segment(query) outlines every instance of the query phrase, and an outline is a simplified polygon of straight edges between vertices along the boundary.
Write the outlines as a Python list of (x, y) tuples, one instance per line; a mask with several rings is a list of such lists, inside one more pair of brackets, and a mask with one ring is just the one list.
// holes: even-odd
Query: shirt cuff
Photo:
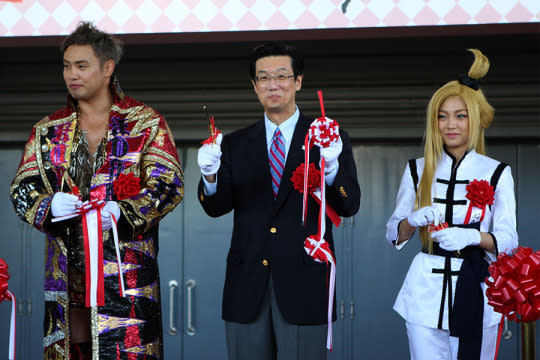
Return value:
[(217, 173), (216, 176), (216, 181), (212, 183), (208, 182), (205, 178), (206, 177), (202, 176), (204, 192), (206, 196), (210, 196), (214, 195), (217, 191)]

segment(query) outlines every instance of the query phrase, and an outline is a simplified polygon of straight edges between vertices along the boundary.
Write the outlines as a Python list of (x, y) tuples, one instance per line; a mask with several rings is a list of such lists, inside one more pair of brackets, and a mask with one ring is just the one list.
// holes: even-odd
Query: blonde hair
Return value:
[[(476, 90), (455, 80), (445, 84), (434, 93), (427, 107), (426, 128), (424, 138), (424, 167), (422, 176), (420, 180), (416, 196), (415, 209), (432, 205), (432, 196), (431, 192), (433, 179), (437, 165), (442, 156), (444, 143), (438, 125), (438, 116), (440, 108), (446, 99), (452, 96), (459, 96), (465, 104), (468, 112), (469, 126), (468, 151), (473, 149), (480, 154), (485, 154), (484, 129), (488, 128), (493, 121), (494, 109), (487, 101), (481, 89)], [(468, 72), (468, 77), (474, 82), (484, 77), (489, 69), (489, 60), (479, 49), (467, 49), (474, 54), (474, 61)], [(432, 253), (433, 243), (424, 226), (419, 230), (423, 248)]]

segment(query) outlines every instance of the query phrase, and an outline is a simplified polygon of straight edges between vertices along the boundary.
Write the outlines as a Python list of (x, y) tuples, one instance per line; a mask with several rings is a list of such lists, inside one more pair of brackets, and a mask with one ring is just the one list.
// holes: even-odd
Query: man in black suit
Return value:
[[(326, 350), (329, 265), (315, 261), (304, 251), (304, 239), (318, 232), (319, 205), (310, 197), (308, 202), (306, 222), (302, 225), (302, 194), (293, 188), (291, 175), (304, 160), (304, 139), (313, 119), (303, 115), (296, 106), (295, 95), (301, 88), (303, 76), (303, 59), (289, 46), (278, 43), (268, 43), (254, 48), (250, 58), (250, 73), (254, 90), (264, 109), (264, 118), (223, 138), (219, 135), (214, 144), (203, 145), (199, 151), (198, 162), (203, 176), (199, 184), (199, 199), (208, 216), (217, 217), (234, 210), (234, 225), (227, 263), (223, 300), (222, 316), (226, 323), (227, 344), (229, 359), (249, 360), (256, 359), (326, 359)], [(340, 139), (326, 148), (312, 147), (309, 159), (317, 165), (321, 156), (325, 157), (326, 195), (327, 203), (333, 207), (340, 216), (352, 216), (358, 211), (360, 200), (360, 189), (348, 134), (340, 130)], [(284, 167), (281, 178), (275, 179), (276, 168), (268, 159), (273, 156), (272, 145), (277, 132), (283, 147)], [(326, 217), (326, 233), (324, 237), (334, 252), (331, 221)]]

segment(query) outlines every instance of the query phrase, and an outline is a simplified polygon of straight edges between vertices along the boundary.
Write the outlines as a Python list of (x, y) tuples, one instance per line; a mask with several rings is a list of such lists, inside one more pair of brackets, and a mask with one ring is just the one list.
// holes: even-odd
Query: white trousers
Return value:
[[(448, 330), (440, 330), (435, 328), (431, 328), (406, 322), (407, 331), (409, 342), (411, 360), (457, 360), (459, 342), (459, 338), (450, 336)], [(493, 360), (495, 354), (497, 337), (498, 325), (495, 325), (488, 328), (484, 328), (483, 333), (481, 353), (480, 360)]]

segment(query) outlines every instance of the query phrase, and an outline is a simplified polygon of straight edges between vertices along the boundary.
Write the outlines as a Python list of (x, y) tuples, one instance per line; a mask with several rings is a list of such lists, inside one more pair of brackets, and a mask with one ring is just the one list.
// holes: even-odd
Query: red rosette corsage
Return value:
[[(308, 191), (307, 192), (319, 205), (321, 202), (321, 195), (320, 190), (321, 177), (320, 170), (316, 168), (315, 163), (310, 163), (309, 167), (307, 187)], [(294, 188), (303, 195), (304, 183), (305, 163), (301, 163), (293, 173), (291, 179)], [(336, 227), (339, 227), (341, 220), (340, 216), (337, 213), (329, 204), (326, 204), (326, 214), (331, 220)]]
[(483, 208), (488, 205), (492, 205), (494, 200), (494, 190), (487, 180), (479, 180), (481, 181), (475, 179), (470, 184), (466, 186), (467, 193), (466, 198), (470, 200), (472, 205), (479, 208)]
[(449, 226), (447, 222), (442, 222), (437, 225), (433, 224), (430, 224), (428, 227), (428, 232), (430, 233), (435, 232), (448, 228)]
[(10, 275), (8, 271), (8, 266), (6, 262), (5, 262), (3, 258), (0, 258), (0, 303), (5, 300), (11, 300), (11, 296), (8, 291), (8, 280), (10, 279)]
[[(317, 190), (320, 186), (320, 171), (316, 167), (314, 163), (309, 163), (308, 182), (308, 193), (311, 193)], [(294, 188), (301, 193), (303, 193), (305, 164), (301, 163), (293, 173), (291, 178)]]
[(488, 287), (486, 291), (488, 302), (496, 311), (505, 315), (511, 320), (517, 322), (534, 322), (540, 319), (540, 251), (533, 252), (531, 248), (523, 247), (518, 247), (516, 251), (511, 255), (502, 253), (497, 257), (497, 261), (490, 264), (489, 269), (490, 277), (485, 282)]
[(466, 187), (467, 192), (466, 197), (470, 202), (464, 222), (464, 224), (468, 224), (472, 213), (472, 208), (475, 207), (482, 209), (482, 214), (480, 220), (480, 223), (483, 219), (485, 214), (486, 206), (493, 204), (494, 198), (494, 190), (487, 180), (479, 180), (481, 181), (475, 179), (469, 184)]
[(113, 183), (114, 192), (118, 200), (122, 200), (130, 198), (138, 194), (141, 188), (140, 182), (141, 182), (140, 178), (135, 176), (132, 172), (127, 174), (120, 174), (117, 178)]

